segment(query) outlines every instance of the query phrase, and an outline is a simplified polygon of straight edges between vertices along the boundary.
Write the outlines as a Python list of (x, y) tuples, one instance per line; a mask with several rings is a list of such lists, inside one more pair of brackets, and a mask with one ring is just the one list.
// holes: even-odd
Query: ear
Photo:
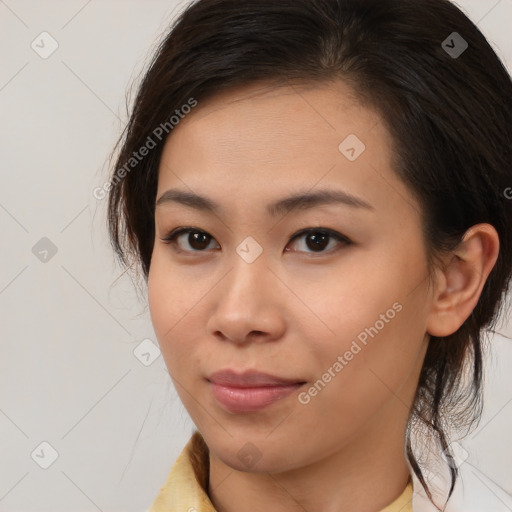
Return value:
[(436, 270), (434, 293), (427, 323), (427, 334), (438, 337), (444, 337), (454, 333), (470, 315), (478, 301), (485, 283), (498, 258), (499, 248), (499, 237), (494, 227), (488, 224), (476, 224), (466, 231), (461, 242), (448, 257), (447, 265)]

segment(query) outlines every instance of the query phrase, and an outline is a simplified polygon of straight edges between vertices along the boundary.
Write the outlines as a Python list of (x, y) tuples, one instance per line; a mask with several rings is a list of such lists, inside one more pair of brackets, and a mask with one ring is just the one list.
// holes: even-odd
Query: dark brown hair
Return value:
[[(166, 134), (171, 133), (170, 118), (192, 99), (200, 103), (226, 89), (258, 82), (280, 85), (295, 81), (313, 84), (340, 79), (350, 85), (361, 102), (379, 111), (394, 140), (394, 169), (420, 202), (430, 263), (440, 254), (453, 249), (470, 226), (484, 222), (494, 226), (500, 237), (500, 254), (473, 312), (456, 333), (444, 338), (431, 337), (410, 418), (407, 445), (408, 461), (432, 499), (430, 491), (411, 448), (410, 429), (412, 424), (428, 429), (450, 458), (447, 430), (451, 425), (470, 427), (481, 415), (482, 351), (484, 328), (491, 329), (497, 320), (512, 273), (512, 201), (505, 192), (512, 186), (512, 84), (509, 74), (479, 29), (449, 0), (199, 0), (191, 3), (180, 15), (157, 50), (139, 87), (129, 122), (119, 142), (108, 202), (108, 224), (114, 252), (124, 265), (139, 265), (147, 280), (155, 235), (154, 216), (159, 164)], [(132, 168), (125, 167), (135, 151), (147, 144), (150, 137), (154, 147)], [(451, 463), (451, 496), (457, 476), (457, 466)], [(471, 370), (470, 385), (463, 385), (462, 375), (464, 368)], [(165, 126), (165, 136), (155, 138), (155, 128)]]

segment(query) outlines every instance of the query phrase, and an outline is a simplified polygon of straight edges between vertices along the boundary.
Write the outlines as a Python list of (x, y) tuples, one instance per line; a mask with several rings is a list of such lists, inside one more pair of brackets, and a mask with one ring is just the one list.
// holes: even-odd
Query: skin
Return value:
[[(487, 276), (495, 262), (499, 246), (496, 231), (485, 223), (472, 228), (455, 253), (445, 257), (444, 266), (429, 274), (419, 204), (391, 168), (392, 141), (378, 113), (359, 104), (349, 88), (340, 81), (321, 85), (274, 87), (259, 84), (231, 90), (200, 104), (175, 127), (165, 146), (159, 171), (157, 199), (170, 188), (203, 195), (220, 204), (221, 210), (215, 214), (175, 202), (158, 204), (155, 215), (156, 236), (148, 281), (148, 296), (152, 322), (169, 372), (185, 407), (210, 448), (210, 499), (220, 512), (269, 511), (374, 512), (382, 509), (402, 493), (409, 477), (404, 451), (406, 426), (430, 334), (444, 336), (457, 330), (475, 306)], [(258, 412), (229, 413), (214, 399), (207, 376), (226, 367), (240, 372), (251, 369), (306, 382), (298, 391)], [(298, 192), (314, 192), (321, 189), (342, 190), (367, 202), (372, 208), (333, 204), (298, 209), (272, 217), (266, 212), (266, 204)], [(402, 309), (306, 404), (299, 402), (299, 393), (306, 391), (350, 348), (353, 341), (398, 302)], [(317, 252), (305, 234), (293, 240), (293, 235), (303, 228), (329, 228), (351, 239), (351, 244), (328, 237), (328, 245)], [(170, 244), (161, 240), (179, 226), (191, 226), (211, 236), (198, 251), (185, 233)], [(367, 147), (355, 161), (349, 161), (337, 147), (350, 134), (355, 134)], [(238, 245), (250, 235), (264, 251), (250, 264), (235, 251)], [(250, 467), (237, 454), (249, 441), (260, 460)]]

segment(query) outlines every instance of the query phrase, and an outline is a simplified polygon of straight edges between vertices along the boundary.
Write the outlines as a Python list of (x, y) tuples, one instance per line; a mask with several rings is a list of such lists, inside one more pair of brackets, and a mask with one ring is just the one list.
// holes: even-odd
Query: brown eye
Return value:
[(206, 249), (210, 242), (211, 237), (205, 233), (189, 232), (186, 239), (190, 246), (197, 250), (201, 250)]
[(334, 231), (327, 229), (320, 229), (309, 229), (301, 231), (292, 238), (292, 242), (302, 239), (301, 243), (298, 243), (299, 247), (298, 252), (310, 252), (315, 253), (330, 252), (333, 247), (335, 251), (337, 246), (350, 245), (352, 242), (346, 237)]
[(328, 245), (330, 237), (330, 235), (322, 233), (311, 233), (306, 236), (306, 243), (307, 247), (314, 251), (321, 251), (325, 249)]
[(166, 243), (172, 244), (178, 246), (178, 249), (188, 252), (202, 252), (206, 250), (214, 238), (206, 232), (192, 228), (180, 228), (173, 231), (168, 235), (161, 239)]

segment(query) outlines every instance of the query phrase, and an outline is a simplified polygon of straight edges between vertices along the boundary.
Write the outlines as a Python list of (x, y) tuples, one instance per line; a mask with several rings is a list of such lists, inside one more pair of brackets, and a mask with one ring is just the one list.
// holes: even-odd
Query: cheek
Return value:
[(195, 387), (197, 374), (194, 370), (201, 367), (201, 354), (192, 349), (197, 343), (193, 336), (198, 324), (197, 317), (194, 322), (194, 313), (197, 314), (197, 306), (191, 310), (192, 305), (183, 287), (179, 285), (177, 275), (159, 271), (159, 264), (155, 264), (150, 271), (148, 278), (148, 299), (151, 318), (153, 326), (166, 367), (181, 401), (195, 424), (202, 428), (203, 422), (201, 410), (197, 411), (197, 402), (192, 396), (200, 396)]
[(343, 432), (347, 435), (356, 431), (378, 413), (386, 408), (386, 404), (398, 404), (397, 400), (407, 404), (414, 394), (417, 381), (417, 373), (421, 367), (424, 345), (417, 311), (412, 303), (405, 303), (402, 308), (388, 323), (373, 323), (358, 333), (365, 335), (339, 339), (335, 343), (322, 347), (321, 355), (317, 353), (317, 371), (310, 387), (306, 389), (301, 402), (304, 408), (304, 421), (313, 424), (318, 418), (322, 418), (326, 436), (330, 432)]
[(186, 343), (188, 339), (183, 337), (183, 330), (186, 329), (187, 313), (191, 308), (192, 299), (187, 292), (188, 288), (183, 284), (183, 278), (177, 270), (168, 268), (163, 257), (156, 251), (153, 256), (148, 277), (148, 303), (152, 324), (163, 356), (170, 373), (174, 376), (175, 368), (179, 368), (179, 363), (186, 352)]
[(426, 267), (419, 244), (417, 251), (378, 252), (378, 258), (359, 261), (361, 271), (335, 275), (324, 289), (324, 293), (314, 296), (315, 309), (329, 328), (321, 337), (310, 335), (308, 339), (315, 340), (310, 344), (311, 366), (315, 379), (320, 379), (319, 388), (327, 380), (329, 389), (320, 402), (332, 400), (345, 410), (351, 410), (364, 414), (392, 391), (396, 391), (418, 368), (425, 345), (424, 340), (428, 313), (426, 305)]
[(329, 273), (329, 277), (319, 276), (320, 287), (313, 284), (315, 280), (309, 275), (304, 287), (300, 287), (300, 295), (306, 298), (311, 310), (318, 313), (318, 317), (324, 324), (323, 332), (328, 335), (329, 341), (326, 346), (338, 350), (348, 350), (351, 340), (361, 336), (363, 342), (369, 336), (368, 329), (375, 334), (375, 328), (379, 331), (390, 331), (389, 326), (405, 315), (397, 311), (412, 301), (416, 302), (415, 308), (422, 307), (426, 296), (420, 297), (414, 292), (424, 284), (427, 270), (419, 242), (417, 247), (407, 247), (397, 248), (395, 244), (384, 244), (365, 253), (358, 252), (345, 258), (337, 269)]

